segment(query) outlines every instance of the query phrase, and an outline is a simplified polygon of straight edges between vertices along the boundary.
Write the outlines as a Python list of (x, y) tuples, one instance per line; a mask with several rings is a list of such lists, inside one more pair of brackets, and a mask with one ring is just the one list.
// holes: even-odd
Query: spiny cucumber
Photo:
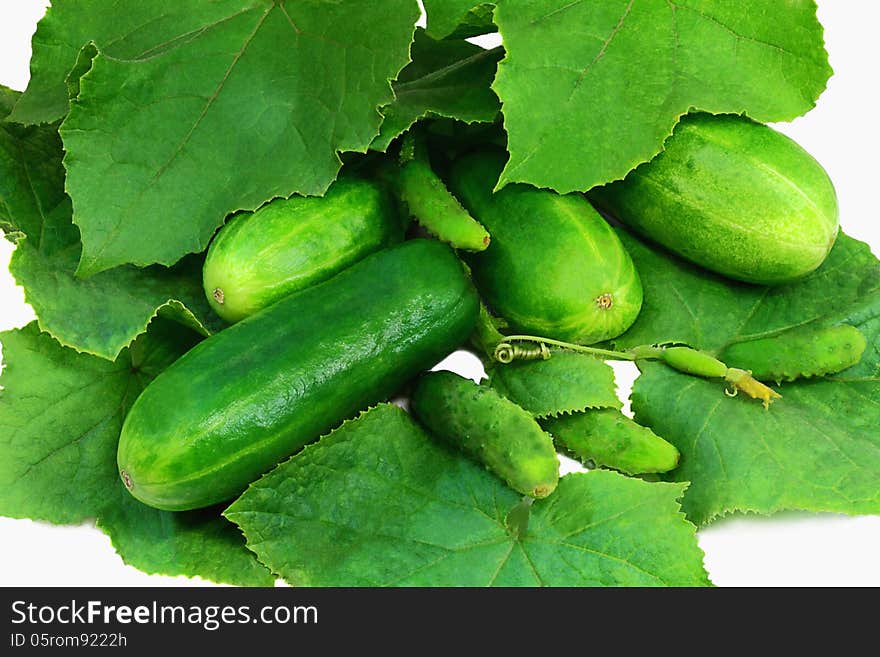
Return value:
[(481, 386), (452, 372), (440, 371), (424, 375), (417, 383), (410, 399), (413, 414), (431, 433), (474, 457), (520, 493), (538, 498), (547, 496), (555, 489), (558, 481), (558, 460), (551, 437), (544, 432), (530, 414), (489, 387)]
[(584, 463), (591, 462), (597, 466), (613, 468), (627, 474), (661, 473), (674, 469), (679, 462), (679, 453), (676, 447), (655, 434), (649, 429), (638, 424), (615, 409), (597, 409), (541, 420), (542, 426), (553, 436), (558, 446)]
[(866, 337), (856, 328), (846, 324), (828, 327), (798, 327), (771, 337), (761, 338), (732, 344), (723, 351), (721, 356), (729, 365), (750, 371), (756, 379), (767, 381), (791, 381), (805, 377), (823, 376), (841, 371), (858, 363), (867, 346)]

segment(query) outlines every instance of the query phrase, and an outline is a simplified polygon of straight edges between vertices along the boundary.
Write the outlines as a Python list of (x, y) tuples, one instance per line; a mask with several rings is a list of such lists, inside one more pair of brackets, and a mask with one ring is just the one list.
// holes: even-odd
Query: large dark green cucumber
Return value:
[(479, 312), (477, 295), (452, 249), (436, 241), (414, 240), (371, 255), (327, 281), (298, 292), (200, 343), (156, 378), (137, 399), (125, 421), (119, 443), (118, 464), (121, 476), (132, 495), (149, 505), (168, 510), (183, 510), (207, 506), (233, 497), (273, 465), (364, 408), (389, 397), (407, 380), (438, 361), (469, 337)]
[(334, 183), (323, 197), (295, 197), (274, 200), (253, 212), (236, 215), (215, 236), (208, 251), (203, 272), (204, 289), (210, 304), (219, 315), (230, 322), (239, 321), (289, 294), (324, 280), (371, 253), (402, 240), (403, 230), (392, 197), (377, 184), (354, 177), (343, 177)]
[(450, 178), (450, 188), (471, 214), (487, 228), (493, 239), (486, 250), (469, 258), (477, 287), (494, 312), (506, 319), (514, 331), (585, 344), (590, 344), (618, 336), (632, 324), (642, 306), (642, 286), (633, 262), (614, 231), (580, 194), (561, 195), (522, 184), (512, 184), (492, 193), (505, 161), (504, 151), (483, 151), (465, 156), (454, 163)]
[(742, 117), (696, 114), (683, 118), (666, 144), (665, 151), (620, 181), (592, 191), (589, 198), (637, 232), (701, 266), (734, 279), (761, 284), (777, 284), (797, 279), (816, 269), (828, 255), (838, 232), (838, 208), (834, 188), (826, 172), (809, 154), (789, 138), (768, 127)]
[(411, 407), (414, 415), (431, 433), (475, 458), (520, 493), (538, 498), (549, 496), (557, 486), (559, 464), (551, 436), (545, 433), (529, 413), (491, 388), (479, 385), (452, 372), (440, 371), (427, 374), (420, 378), (411, 396)]

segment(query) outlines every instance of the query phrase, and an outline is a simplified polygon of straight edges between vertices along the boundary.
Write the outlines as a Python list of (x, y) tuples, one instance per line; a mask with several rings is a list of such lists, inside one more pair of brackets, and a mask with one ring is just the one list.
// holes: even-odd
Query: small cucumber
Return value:
[(765, 409), (769, 409), (770, 404), (782, 396), (759, 381), (747, 370), (729, 366), (706, 352), (683, 346), (662, 347), (647, 345), (633, 347), (629, 352), (636, 362), (643, 360), (660, 360), (673, 369), (686, 374), (708, 378), (720, 378), (730, 384), (732, 388), (725, 392), (731, 397), (742, 391), (752, 398), (762, 400)]
[(649, 429), (638, 424), (615, 409), (597, 409), (542, 420), (541, 424), (554, 438), (559, 447), (583, 462), (591, 462), (597, 466), (613, 468), (630, 475), (667, 472), (677, 467), (680, 455), (675, 446), (658, 436)]
[(254, 212), (237, 214), (217, 233), (209, 248), (203, 271), (204, 290), (213, 309), (226, 321), (236, 322), (270, 305), (286, 295), (325, 280), (371, 253), (402, 240), (403, 230), (391, 197), (375, 183), (352, 177), (343, 177), (334, 183), (323, 197), (295, 197), (274, 200)]
[(661, 352), (661, 360), (678, 371), (691, 375), (712, 378), (725, 378), (729, 366), (705, 352), (686, 347), (673, 347), (664, 348)]
[(183, 510), (208, 506), (229, 499), (278, 462), (364, 408), (391, 396), (404, 382), (441, 359), (468, 338), (475, 325), (479, 304), (477, 295), (453, 251), (438, 241), (413, 240), (371, 255), (327, 281), (294, 294), (201, 342), (157, 377), (137, 399), (123, 425), (118, 450), (118, 467), (124, 483), (135, 498), (160, 509)]
[(547, 496), (557, 487), (559, 463), (551, 437), (545, 433), (529, 413), (488, 387), (478, 385), (451, 372), (440, 371), (427, 374), (420, 378), (411, 396), (411, 408), (416, 418), (433, 434), (476, 458), (518, 492), (538, 498)]
[(773, 336), (732, 344), (725, 349), (721, 356), (730, 366), (750, 371), (755, 379), (766, 381), (791, 381), (801, 378), (826, 375), (842, 371), (858, 363), (867, 347), (866, 337), (856, 328), (848, 324), (829, 327), (798, 327)]
[(792, 140), (766, 126), (738, 116), (716, 116), (695, 113), (683, 119), (667, 142), (665, 151), (650, 162), (638, 167), (623, 180), (589, 192), (590, 199), (634, 230), (696, 264), (736, 280), (762, 284), (779, 284), (797, 279), (816, 269), (826, 258), (838, 234), (838, 209), (835, 191), (829, 177), (818, 162)]
[(451, 189), (471, 214), (487, 228), (493, 239), (486, 251), (469, 257), (475, 282), (485, 301), (517, 331), (582, 344), (591, 344), (618, 336), (634, 322), (642, 304), (642, 285), (632, 260), (614, 231), (582, 195), (563, 195), (521, 184), (508, 185), (493, 194), (493, 190), (505, 161), (504, 151), (483, 151), (465, 156), (454, 163), (450, 179)]
[(426, 160), (416, 158), (402, 164), (400, 172), (400, 194), (409, 211), (428, 232), (454, 247), (462, 250), (477, 252), (485, 250), (490, 242), (490, 235), (483, 226), (473, 219), (448, 190)]

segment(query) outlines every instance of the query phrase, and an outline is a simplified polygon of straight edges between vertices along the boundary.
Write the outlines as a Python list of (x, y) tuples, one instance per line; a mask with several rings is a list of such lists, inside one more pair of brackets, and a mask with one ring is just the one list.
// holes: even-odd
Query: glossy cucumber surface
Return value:
[(661, 360), (678, 371), (696, 376), (724, 378), (728, 370), (728, 364), (717, 359), (705, 352), (686, 347), (673, 347), (664, 348), (661, 353)]
[(407, 380), (437, 362), (464, 341), (473, 329), (478, 311), (478, 297), (454, 251), (437, 241), (413, 240), (375, 253), (327, 281), (292, 295), (200, 343), (156, 378), (137, 399), (125, 421), (118, 449), (118, 465), (123, 481), (135, 497), (152, 506), (170, 511), (205, 507), (232, 498), (272, 466), (359, 411), (392, 395)]
[(539, 498), (548, 496), (557, 487), (559, 464), (552, 438), (545, 433), (530, 414), (489, 387), (479, 385), (452, 372), (440, 371), (429, 373), (420, 378), (411, 396), (411, 407), (414, 415), (431, 433), (475, 458), (521, 494)]
[(815, 270), (826, 258), (838, 234), (838, 207), (834, 187), (821, 165), (791, 139), (766, 126), (738, 116), (697, 114), (686, 116), (676, 128), (663, 153), (630, 173), (624, 180), (590, 191), (590, 199), (640, 234), (699, 265), (733, 279), (760, 284), (775, 284), (793, 281)]
[(236, 215), (217, 233), (209, 248), (203, 271), (204, 290), (210, 304), (221, 317), (230, 322), (239, 321), (289, 294), (324, 280), (368, 255), (401, 240), (404, 232), (393, 201), (379, 185), (356, 177), (343, 177), (336, 181), (323, 197), (295, 197), (274, 200), (253, 212)]
[(492, 242), (484, 252), (468, 257), (477, 287), (492, 309), (508, 321), (513, 331), (584, 344), (591, 344), (618, 336), (635, 321), (642, 304), (642, 285), (632, 260), (614, 231), (582, 195), (576, 194), (563, 195), (521, 184), (508, 185), (492, 193), (506, 157), (502, 151), (483, 151), (465, 156), (454, 163), (450, 178), (450, 188), (470, 213), (488, 229)]

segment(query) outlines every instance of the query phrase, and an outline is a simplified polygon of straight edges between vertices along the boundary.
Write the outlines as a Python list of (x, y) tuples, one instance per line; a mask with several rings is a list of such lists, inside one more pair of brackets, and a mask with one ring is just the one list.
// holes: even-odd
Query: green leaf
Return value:
[(880, 432), (880, 377), (826, 380), (785, 385), (778, 389), (783, 396), (768, 411), (750, 399), (727, 399), (716, 383), (681, 375), (659, 365), (646, 365), (633, 390), (632, 404), (637, 419), (675, 444), (682, 454), (680, 467), (672, 473), (672, 480), (692, 482), (682, 505), (691, 521), (703, 525), (718, 516), (737, 511), (749, 511), (767, 514), (786, 509), (872, 514), (880, 514)]
[(54, 0), (33, 36), (29, 84), (11, 114), (10, 120), (27, 124), (56, 122), (68, 113), (69, 84), (77, 85), (76, 74), (70, 75), (73, 68), (80, 76), (88, 67), (79, 59), (82, 48), (92, 40), (109, 56), (124, 59), (146, 58), (197, 34), (211, 24), (230, 16), (242, 8), (242, 0), (177, 0), (171, 3), (139, 0), (124, 0), (115, 2), (113, 11), (104, 3), (93, 0)]
[[(14, 240), (25, 234), (39, 235), (42, 231), (44, 215), (56, 212), (59, 205), (64, 204), (64, 173), (61, 163), (61, 147), (56, 131), (48, 128), (26, 128), (7, 123), (0, 123), (0, 228), (9, 233)], [(17, 92), (2, 88), (4, 101), (0, 116), (9, 108), (5, 105), (19, 96)]]
[(550, 359), (531, 361), (515, 361), (509, 364), (496, 364), (489, 372), (491, 386), (536, 417), (542, 418), (598, 408), (621, 408), (621, 403), (616, 395), (613, 369), (601, 360), (592, 356), (563, 351), (553, 351)]
[(367, 585), (479, 586), (704, 585), (708, 583), (693, 527), (682, 518), (676, 498), (681, 495), (684, 485), (650, 484), (609, 472), (596, 471), (565, 476), (554, 494), (533, 504), (527, 530), (522, 534), (523, 519), (508, 528), (508, 514), (521, 499), (485, 470), (432, 442), (400, 408), (383, 404), (342, 427), (254, 483), (224, 514), (243, 529), (250, 547), (266, 565), (293, 584), (350, 586)]
[(20, 92), (11, 89), (0, 84), (0, 120), (5, 120), (11, 111), (20, 96)]
[(0, 334), (4, 363), (0, 406), (0, 515), (19, 518), (30, 518), (57, 523), (75, 523), (93, 516), (104, 506), (108, 491), (116, 487), (116, 445), (124, 416), (143, 386), (142, 376), (131, 372), (137, 365), (127, 349), (115, 363), (62, 348), (48, 335), (40, 333), (34, 322), (24, 328)]
[(623, 237), (646, 284), (643, 315), (619, 342), (627, 347), (642, 342), (682, 341), (698, 348), (716, 351), (731, 342), (769, 334), (812, 321), (846, 322), (862, 330), (870, 344), (860, 364), (835, 376), (816, 380), (801, 380), (776, 388), (783, 396), (766, 411), (761, 404), (742, 395), (732, 399), (724, 395), (723, 383), (686, 376), (659, 364), (645, 363), (633, 389), (632, 404), (636, 420), (676, 445), (682, 455), (680, 467), (668, 476), (675, 481), (691, 481), (682, 505), (690, 519), (701, 524), (733, 511), (773, 512), (784, 509), (854, 513), (880, 513), (880, 373), (880, 264), (865, 245), (841, 234), (827, 262), (812, 275), (795, 284), (765, 288), (728, 281)]
[(41, 329), (50, 333), (63, 345), (112, 360), (134, 339), (145, 331), (150, 321), (157, 315), (173, 318), (205, 335), (220, 329), (223, 325), (210, 308), (202, 289), (200, 259), (191, 258), (172, 269), (157, 266), (146, 269), (124, 266), (84, 279), (74, 276), (81, 251), (79, 232), (72, 222), (70, 202), (64, 191), (61, 139), (53, 128), (38, 126), (28, 128), (0, 123), (0, 225), (17, 245), (10, 264), (10, 271), (24, 288), (26, 301), (35, 309)]
[(171, 323), (156, 323), (114, 362), (79, 353), (62, 347), (33, 323), (22, 329), (0, 333), (5, 367), (0, 395), (0, 515), (74, 524), (95, 516), (127, 562), (152, 573), (194, 575), (236, 583), (267, 584), (272, 580), (246, 549), (240, 535), (217, 512), (198, 515), (175, 514), (149, 509), (131, 498), (120, 484), (116, 464), (117, 441), (126, 412), (147, 383), (193, 344), (195, 335)]
[(501, 49), (486, 50), (465, 41), (436, 41), (418, 29), (411, 50), (412, 61), (400, 73), (393, 85), (395, 100), (381, 110), (384, 116), (380, 134), (370, 147), (385, 152), (393, 139), (402, 134), (420, 119), (428, 117), (445, 117), (468, 123), (482, 122), (491, 123), (498, 117), (501, 105), (491, 86), (502, 53)]
[(481, 3), (477, 0), (424, 0), (427, 17), (427, 33), (432, 37), (438, 39), (450, 37), (459, 38), (465, 38), (496, 31), (493, 21), (494, 3), (485, 2)]
[(254, 210), (268, 199), (296, 194), (322, 195), (340, 170), (339, 151), (365, 151), (379, 131), (381, 116), (376, 108), (393, 99), (390, 81), (407, 62), (418, 8), (412, 0), (342, 2), (245, 0), (223, 4), (229, 10), (219, 18), (210, 3), (197, 3), (184, 23), (200, 17), (201, 27), (184, 34), (175, 17), (166, 16), (164, 0), (139, 3), (167, 28), (170, 41), (144, 53), (125, 57), (102, 51), (103, 39), (95, 39), (98, 49), (89, 71), (79, 79), (79, 93), (61, 127), (66, 152), (67, 185), (84, 245), (78, 273), (87, 276), (121, 264), (173, 264), (185, 254), (202, 251), (225, 215), (241, 209)]
[(498, 4), (494, 18), (503, 36), (507, 57), (500, 63), (494, 87), (502, 101), (505, 125), (509, 136), (510, 158), (498, 184), (525, 182), (563, 192), (582, 190), (619, 178), (658, 153), (679, 118), (693, 108), (715, 113), (744, 113), (761, 122), (791, 120), (812, 108), (831, 73), (813, 0), (721, 2), (711, 0), (567, 2), (556, 0), (507, 0)]
[(639, 345), (674, 341), (684, 343), (692, 347), (718, 353), (728, 344), (770, 335), (823, 318), (840, 316), (880, 289), (880, 265), (866, 244), (840, 234), (825, 263), (806, 278), (789, 285), (761, 286), (735, 282), (678, 259), (659, 248), (649, 246), (624, 231), (618, 231), (622, 241), (632, 256), (643, 279), (644, 299), (640, 315), (628, 332), (613, 341), (616, 347), (624, 349)]
[[(858, 328), (866, 338), (867, 345), (860, 362), (846, 371), (845, 376), (849, 378), (880, 376), (880, 294), (875, 292), (865, 296), (863, 300), (851, 307), (845, 314), (835, 317), (836, 322), (845, 323)], [(880, 289), (879, 283), (877, 289)]]
[(151, 574), (197, 576), (214, 581), (244, 586), (272, 586), (276, 578), (245, 548), (241, 533), (235, 525), (220, 517), (221, 507), (180, 513), (165, 512), (147, 506), (134, 499), (117, 479), (117, 502), (107, 507), (98, 518), (97, 526), (110, 536), (114, 547), (127, 564)]

